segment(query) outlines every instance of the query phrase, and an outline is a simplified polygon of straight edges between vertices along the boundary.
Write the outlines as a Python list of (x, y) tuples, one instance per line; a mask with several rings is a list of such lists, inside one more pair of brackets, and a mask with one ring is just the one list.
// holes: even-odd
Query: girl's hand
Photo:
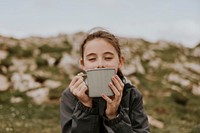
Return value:
[(118, 114), (118, 110), (121, 100), (123, 93), (124, 85), (120, 78), (116, 75), (112, 77), (113, 84), (111, 81), (109, 85), (112, 90), (113, 91), (115, 95), (111, 97), (109, 97), (104, 94), (102, 94), (102, 98), (107, 102), (107, 107), (105, 111), (105, 114), (108, 119), (112, 119), (116, 117)]
[(72, 80), (70, 84), (69, 83), (69, 88), (73, 95), (77, 97), (82, 104), (88, 107), (92, 107), (92, 98), (89, 97), (86, 92), (88, 91), (88, 88), (85, 83), (82, 76), (75, 76)]

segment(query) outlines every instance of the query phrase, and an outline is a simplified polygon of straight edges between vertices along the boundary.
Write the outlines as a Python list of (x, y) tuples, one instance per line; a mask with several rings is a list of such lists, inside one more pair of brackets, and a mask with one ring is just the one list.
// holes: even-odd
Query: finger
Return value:
[(88, 88), (86, 87), (88, 86), (83, 85), (77, 92), (77, 96), (80, 97), (82, 97), (86, 95), (86, 92)]
[(81, 79), (83, 78), (79, 78), (74, 85), (70, 87), (70, 91), (75, 95), (77, 93), (75, 92), (79, 90), (76, 89), (79, 89), (81, 84), (84, 84), (83, 80)]
[(85, 83), (86, 82), (82, 82), (78, 87), (75, 88), (77, 89), (73, 89), (77, 92), (75, 92), (78, 96), (78, 93), (83, 92), (84, 94), (87, 89), (88, 89)]
[(78, 88), (80, 84), (84, 82), (82, 78), (79, 78), (75, 83), (73, 86), (73, 88)]
[(79, 87), (80, 85), (84, 84), (84, 82), (82, 78), (77, 79), (79, 80), (74, 84), (75, 87)]
[(72, 80), (69, 85), (69, 87), (73, 86), (76, 82), (81, 76), (75, 76)]
[(124, 86), (124, 83), (122, 81), (117, 74), (116, 76), (115, 74), (115, 77), (120, 84), (120, 85), (123, 89)]
[(102, 96), (103, 99), (109, 104), (113, 103), (112, 102), (112, 99), (111, 99), (103, 93)]
[(113, 92), (114, 92), (115, 96), (119, 97), (120, 96), (120, 92), (119, 91), (114, 85), (111, 81), (109, 85)]
[(82, 82), (77, 88), (79, 88), (79, 91), (81, 91), (83, 87), (86, 87), (87, 90), (87, 87), (85, 83), (86, 82)]
[(123, 90), (119, 82), (116, 77), (117, 76), (113, 76), (112, 79), (113, 82), (116, 88), (117, 89), (121, 92)]

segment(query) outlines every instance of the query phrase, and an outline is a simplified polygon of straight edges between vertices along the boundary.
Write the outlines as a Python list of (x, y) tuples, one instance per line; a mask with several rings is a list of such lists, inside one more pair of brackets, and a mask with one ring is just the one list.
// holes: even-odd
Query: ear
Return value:
[(124, 56), (121, 56), (119, 60), (119, 63), (118, 68), (121, 69), (124, 64)]
[(79, 60), (79, 62), (81, 66), (82, 70), (85, 70), (84, 61), (82, 58)]

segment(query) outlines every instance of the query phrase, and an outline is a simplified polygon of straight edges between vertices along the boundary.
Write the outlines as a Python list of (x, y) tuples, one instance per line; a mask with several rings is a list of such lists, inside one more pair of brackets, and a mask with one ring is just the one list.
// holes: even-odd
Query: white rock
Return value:
[(51, 80), (47, 80), (44, 82), (44, 86), (48, 88), (54, 89), (57, 88), (62, 85), (60, 81)]
[(187, 62), (183, 64), (185, 65), (184, 66), (189, 69), (199, 74), (200, 74), (200, 65), (196, 63), (191, 63)]
[(181, 88), (175, 85), (173, 85), (172, 84), (171, 89), (181, 93), (182, 89), (181, 91)]
[(0, 76), (0, 91), (5, 91), (9, 88), (10, 84), (8, 81), (8, 80), (5, 76), (1, 75)]
[(20, 90), (18, 91), (22, 92), (32, 89), (36, 88), (41, 87), (41, 84), (37, 82), (35, 82), (34, 78), (30, 75), (29, 74), (19, 73), (14, 73), (11, 78), (11, 81), (13, 85), (13, 88), (16, 90)]
[(8, 52), (6, 51), (0, 50), (0, 61), (4, 59), (8, 56)]
[(200, 85), (193, 85), (192, 88), (192, 93), (195, 95), (200, 95)]
[(142, 55), (142, 59), (145, 61), (152, 60), (154, 57), (155, 59), (156, 54), (153, 50), (149, 50), (147, 51)]
[(40, 88), (40, 89), (29, 91), (25, 94), (30, 97), (31, 97), (36, 104), (41, 104), (49, 100), (48, 97), (49, 93), (49, 89), (45, 88)]
[(60, 68), (63, 70), (64, 70), (65, 73), (69, 75), (69, 77), (73, 76), (73, 75), (81, 70), (79, 64), (78, 60), (77, 59), (70, 56), (70, 55), (66, 53), (64, 54), (63, 55), (63, 56), (58, 66)]
[(153, 44), (149, 46), (149, 49), (154, 50), (164, 50), (169, 48), (169, 44), (165, 41), (158, 41), (158, 44)]
[(145, 74), (146, 73), (144, 67), (142, 65), (141, 60), (139, 56), (137, 56), (129, 63), (131, 64), (126, 65), (123, 70), (124, 74), (127, 76), (131, 75), (132, 74), (138, 72), (136, 73)]
[(47, 54), (43, 54), (42, 56), (42, 60), (43, 59), (47, 60), (48, 64), (48, 66), (51, 66), (49, 67), (53, 66), (56, 61), (56, 59)]
[(194, 49), (192, 53), (193, 56), (196, 57), (200, 57), (200, 47), (198, 47)]
[(51, 66), (49, 67), (54, 66), (54, 64), (56, 61), (56, 59), (52, 57), (51, 57), (47, 59), (48, 65)]
[(135, 62), (135, 66), (138, 73), (143, 74), (145, 74), (146, 73), (144, 67), (142, 65), (141, 60), (139, 56), (136, 56)]
[(140, 81), (134, 76), (133, 76), (129, 77), (129, 78), (131, 82), (132, 83), (134, 83), (132, 84), (138, 86), (140, 83)]
[(20, 97), (14, 97), (12, 96), (10, 100), (11, 103), (19, 103), (23, 101), (24, 100)]
[(122, 50), (122, 53), (125, 57), (127, 62), (128, 61), (131, 59), (132, 59), (132, 53), (130, 47), (126, 46), (124, 46)]
[(185, 79), (181, 77), (177, 74), (171, 73), (168, 77), (168, 81), (171, 82), (173, 82), (179, 84), (184, 87), (188, 87), (191, 83), (190, 80)]
[(123, 67), (123, 74), (127, 76), (131, 75), (135, 73), (136, 73), (136, 67), (131, 64), (129, 65), (127, 65)]
[(6, 67), (2, 65), (1, 67), (0, 65), (0, 71), (4, 72), (2, 73), (7, 73), (8, 71)]
[(188, 71), (184, 66), (183, 64), (179, 62), (176, 62), (172, 64), (168, 64), (164, 65), (167, 66), (171, 69), (172, 69), (177, 72), (182, 73), (188, 73)]
[(195, 72), (191, 72), (188, 68), (185, 67), (183, 63), (178, 62), (172, 63), (167, 63), (163, 62), (162, 65), (163, 68), (172, 69), (174, 69), (171, 71), (179, 72), (177, 73), (181, 74), (182, 77), (186, 78), (190, 77), (188, 78), (195, 80), (199, 80), (199, 75), (194, 73)]
[(21, 59), (13, 58), (12, 61), (13, 65), (9, 67), (9, 71), (13, 71), (24, 72), (29, 71), (27, 70), (33, 71), (37, 69), (37, 66), (34, 60), (35, 59)]
[(157, 59), (152, 60), (148, 63), (150, 67), (155, 68), (153, 69), (157, 69), (161, 66), (162, 60), (160, 58), (155, 58)]
[(164, 128), (164, 123), (162, 122), (157, 120), (151, 116), (148, 115), (148, 119), (150, 124), (151, 125), (155, 127), (160, 129)]

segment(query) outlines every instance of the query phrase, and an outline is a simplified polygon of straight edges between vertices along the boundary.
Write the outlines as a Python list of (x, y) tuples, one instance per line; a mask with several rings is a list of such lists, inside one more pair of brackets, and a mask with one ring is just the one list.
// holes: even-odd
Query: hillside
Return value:
[[(81, 70), (78, 64), (79, 54), (79, 46), (81, 41), (85, 34), (81, 32), (71, 35), (61, 34), (57, 36), (45, 38), (39, 37), (31, 37), (22, 39), (18, 39), (11, 37), (0, 36), (0, 121), (6, 121), (0, 124), (0, 132), (13, 132), (17, 133), (24, 132), (34, 133), (38, 132), (53, 133), (60, 131), (59, 118), (59, 99), (62, 92), (67, 86), (71, 78)], [(122, 71), (142, 93), (144, 97), (145, 108), (149, 117), (156, 120), (151, 123), (151, 131), (154, 133), (197, 133), (200, 129), (200, 72), (200, 44), (193, 48), (187, 48), (182, 45), (171, 42), (161, 41), (153, 43), (142, 39), (130, 38), (124, 38), (120, 37), (120, 43), (122, 48), (122, 52), (125, 57), (125, 65)]]

